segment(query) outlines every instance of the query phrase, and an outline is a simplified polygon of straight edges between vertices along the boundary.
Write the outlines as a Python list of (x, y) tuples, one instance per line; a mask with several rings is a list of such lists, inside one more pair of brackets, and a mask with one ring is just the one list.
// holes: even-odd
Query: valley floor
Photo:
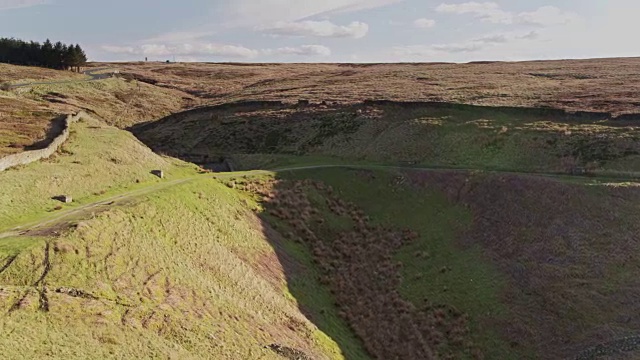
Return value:
[[(528, 80), (506, 96), (495, 88), (474, 105), (500, 100), (518, 105), (562, 104), (608, 113), (575, 113), (539, 108), (504, 108), (437, 103), (355, 102), (343, 97), (379, 93), (371, 74), (387, 75), (391, 99), (455, 71), (452, 64), (373, 66), (317, 65), (324, 71), (317, 74), (328, 87), (315, 95), (335, 98), (345, 103), (279, 103), (280, 99), (297, 100), (319, 84), (308, 84), (310, 68), (303, 65), (264, 66), (198, 65), (193, 67), (123, 64), (137, 80), (109, 79), (86, 83), (52, 84), (0, 94), (13, 118), (25, 115), (19, 127), (0, 120), (0, 154), (18, 152), (42, 134), (52, 113), (81, 108), (92, 114), (72, 126), (70, 138), (52, 158), (0, 172), (0, 349), (11, 359), (163, 358), (192, 359), (482, 359), (635, 358), (640, 352), (640, 266), (640, 223), (636, 222), (640, 201), (640, 135), (634, 117), (614, 118), (615, 97), (628, 91), (627, 85), (612, 88), (604, 105), (585, 95), (590, 84), (606, 84), (621, 65), (636, 66), (637, 59), (616, 59), (596, 71), (589, 69), (595, 62), (568, 62), (563, 70), (554, 69), (554, 63), (466, 64), (464, 70), (503, 73), (501, 79)], [(215, 103), (250, 98), (273, 100), (279, 101), (232, 104), (180, 113), (144, 124), (198, 101)], [(445, 93), (467, 99), (477, 91), (456, 79), (455, 90)], [(349, 92), (334, 80), (336, 76), (373, 86)], [(231, 164), (235, 172), (213, 173), (195, 164)], [(202, 73), (216, 74), (233, 91), (217, 89)], [(541, 82), (556, 91), (535, 99), (528, 96)], [(433, 93), (416, 93), (417, 101), (444, 94), (440, 85), (433, 85)], [(43, 70), (36, 79), (61, 81), (60, 74)], [(485, 80), (484, 73), (470, 77), (476, 85)], [(73, 196), (70, 204), (56, 200), (60, 195)], [(269, 78), (275, 73), (289, 74), (282, 81)], [(22, 107), (41, 106), (26, 116)]]

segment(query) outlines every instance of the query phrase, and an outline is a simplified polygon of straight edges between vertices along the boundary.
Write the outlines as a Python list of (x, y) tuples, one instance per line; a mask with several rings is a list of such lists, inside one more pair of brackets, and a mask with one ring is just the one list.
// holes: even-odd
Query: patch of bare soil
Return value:
[(269, 349), (286, 359), (291, 360), (312, 360), (312, 358), (307, 355), (303, 352), (292, 348), (287, 347), (277, 344), (273, 344), (268, 346)]

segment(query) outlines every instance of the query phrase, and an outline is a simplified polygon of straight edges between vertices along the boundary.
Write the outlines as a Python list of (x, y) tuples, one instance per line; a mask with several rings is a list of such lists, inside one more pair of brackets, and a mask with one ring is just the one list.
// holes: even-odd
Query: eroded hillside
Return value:
[[(257, 205), (249, 198), (232, 190), (188, 164), (156, 155), (126, 132), (89, 117), (73, 125), (71, 138), (55, 156), (45, 161), (0, 172), (0, 302), (0, 328), (5, 335), (0, 342), (7, 358), (154, 358), (167, 356), (184, 359), (219, 358), (280, 358), (280, 353), (311, 358), (339, 358), (342, 350), (301, 312), (288, 290), (283, 268), (274, 251), (274, 237), (266, 237), (270, 227), (261, 223), (252, 211)], [(73, 196), (73, 203), (65, 204), (54, 198), (59, 195)], [(151, 170), (163, 170), (164, 180), (152, 174)]]

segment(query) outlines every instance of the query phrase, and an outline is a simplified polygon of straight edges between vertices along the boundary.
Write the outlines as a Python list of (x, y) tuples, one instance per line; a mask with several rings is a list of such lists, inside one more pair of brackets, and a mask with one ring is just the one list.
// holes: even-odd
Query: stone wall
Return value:
[(64, 121), (61, 133), (46, 147), (42, 149), (27, 151), (0, 158), (0, 172), (12, 167), (20, 165), (25, 165), (49, 157), (56, 152), (59, 148), (68, 138), (71, 124), (77, 121), (82, 117), (87, 115), (83, 112), (81, 112), (75, 115), (68, 115)]

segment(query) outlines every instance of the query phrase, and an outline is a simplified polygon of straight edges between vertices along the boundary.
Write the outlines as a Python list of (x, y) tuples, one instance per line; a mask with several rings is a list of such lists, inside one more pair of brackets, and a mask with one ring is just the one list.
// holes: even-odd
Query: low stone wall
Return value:
[(82, 117), (87, 115), (83, 112), (81, 112), (75, 115), (68, 115), (64, 121), (61, 133), (46, 147), (42, 149), (27, 151), (0, 158), (0, 172), (12, 167), (20, 165), (24, 165), (43, 159), (47, 158), (54, 154), (59, 148), (68, 138), (71, 124), (77, 121)]

